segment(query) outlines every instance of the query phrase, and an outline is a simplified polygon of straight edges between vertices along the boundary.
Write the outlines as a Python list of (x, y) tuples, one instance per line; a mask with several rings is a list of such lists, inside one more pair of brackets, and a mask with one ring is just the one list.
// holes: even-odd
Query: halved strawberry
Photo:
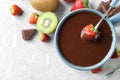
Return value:
[(39, 38), (40, 38), (41, 41), (45, 42), (49, 40), (49, 36), (47, 34), (41, 33)]
[(99, 30), (95, 30), (93, 25), (91, 24), (86, 26), (82, 29), (81, 34), (81, 38), (88, 41), (96, 41), (98, 38), (100, 34), (98, 31)]
[(76, 0), (73, 6), (72, 5), (71, 11), (78, 9), (85, 8), (89, 8), (90, 7), (89, 2), (89, 0)]
[(10, 13), (15, 16), (17, 15), (21, 15), (23, 13), (22, 9), (17, 5), (15, 4), (11, 6), (10, 9)]
[(95, 74), (100, 72), (104, 69), (101, 67), (91, 70), (92, 73)]
[(36, 24), (37, 21), (39, 16), (37, 13), (32, 13), (29, 19), (29, 23), (32, 24)]
[(116, 48), (111, 58), (114, 59), (119, 58), (120, 56), (120, 50), (119, 50)]

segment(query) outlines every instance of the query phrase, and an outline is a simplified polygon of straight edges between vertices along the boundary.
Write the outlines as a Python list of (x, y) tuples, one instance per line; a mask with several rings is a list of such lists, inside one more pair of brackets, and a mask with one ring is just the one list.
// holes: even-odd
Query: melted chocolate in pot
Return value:
[(83, 28), (84, 27), (89, 24), (93, 24), (95, 26), (100, 19), (101, 17), (94, 13), (88, 12), (82, 12), (78, 13), (70, 17), (63, 25), (60, 31), (59, 36), (59, 47), (61, 52), (65, 59), (69, 61), (70, 63), (80, 66), (90, 66), (94, 65), (98, 63), (105, 57), (109, 50), (111, 46), (112, 38), (112, 33), (110, 28), (108, 24), (105, 20), (101, 23), (99, 30), (101, 32), (100, 39), (95, 42), (83, 42), (85, 41), (81, 40), (80, 35), (81, 31)]

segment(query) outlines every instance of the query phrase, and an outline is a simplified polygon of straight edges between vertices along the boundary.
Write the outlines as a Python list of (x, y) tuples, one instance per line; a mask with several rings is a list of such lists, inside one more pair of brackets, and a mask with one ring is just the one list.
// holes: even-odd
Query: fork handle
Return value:
[(112, 0), (112, 3), (111, 1), (110, 6), (114, 8), (116, 6), (119, 1), (120, 0)]

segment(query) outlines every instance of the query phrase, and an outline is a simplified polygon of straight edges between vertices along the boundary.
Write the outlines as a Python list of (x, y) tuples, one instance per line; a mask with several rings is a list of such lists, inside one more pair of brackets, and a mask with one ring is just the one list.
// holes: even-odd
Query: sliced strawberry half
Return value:
[(29, 23), (32, 24), (36, 24), (39, 16), (37, 13), (32, 13), (29, 19)]
[(49, 36), (47, 34), (41, 33), (39, 38), (40, 38), (41, 41), (45, 42), (49, 40)]
[(17, 5), (15, 4), (11, 6), (10, 9), (10, 13), (15, 16), (17, 15), (21, 15), (23, 13), (22, 9)]
[(116, 48), (111, 58), (114, 59), (119, 58), (120, 56), (120, 50), (119, 50)]
[(76, 0), (73, 6), (72, 5), (71, 11), (78, 9), (85, 8), (90, 8), (89, 1), (90, 0)]
[(104, 69), (101, 67), (91, 70), (92, 73), (95, 74), (100, 72)]

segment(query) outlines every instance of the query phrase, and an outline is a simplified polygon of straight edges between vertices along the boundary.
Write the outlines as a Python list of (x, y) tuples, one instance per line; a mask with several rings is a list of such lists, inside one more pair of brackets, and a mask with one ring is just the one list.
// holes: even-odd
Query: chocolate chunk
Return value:
[(36, 33), (38, 31), (35, 29), (25, 29), (27, 30), (22, 30), (22, 38), (25, 40), (31, 40)]
[[(108, 9), (110, 6), (109, 6), (112, 0), (108, 0), (110, 1), (104, 2), (102, 1), (99, 5), (97, 9), (98, 10), (103, 13), (105, 13)], [(110, 17), (118, 13), (119, 11), (120, 13), (120, 4), (118, 7), (114, 8), (108, 13), (108, 17)]]
[[(99, 5), (97, 9), (98, 10), (103, 13), (104, 13), (108, 10), (110, 6), (109, 6), (111, 2), (111, 0), (110, 0), (106, 2), (104, 2), (102, 1)], [(113, 10), (112, 8), (111, 12)], [(109, 15), (109, 14), (108, 13), (108, 15)]]
[(99, 5), (97, 9), (99, 11), (103, 13), (104, 13), (102, 7), (104, 4), (103, 0)]
[(109, 16), (111, 16), (117, 14), (119, 11), (120, 13), (120, 4), (119, 6), (112, 10), (109, 14)]
[(102, 9), (104, 13), (108, 10), (104, 7), (106, 6), (102, 6)]

